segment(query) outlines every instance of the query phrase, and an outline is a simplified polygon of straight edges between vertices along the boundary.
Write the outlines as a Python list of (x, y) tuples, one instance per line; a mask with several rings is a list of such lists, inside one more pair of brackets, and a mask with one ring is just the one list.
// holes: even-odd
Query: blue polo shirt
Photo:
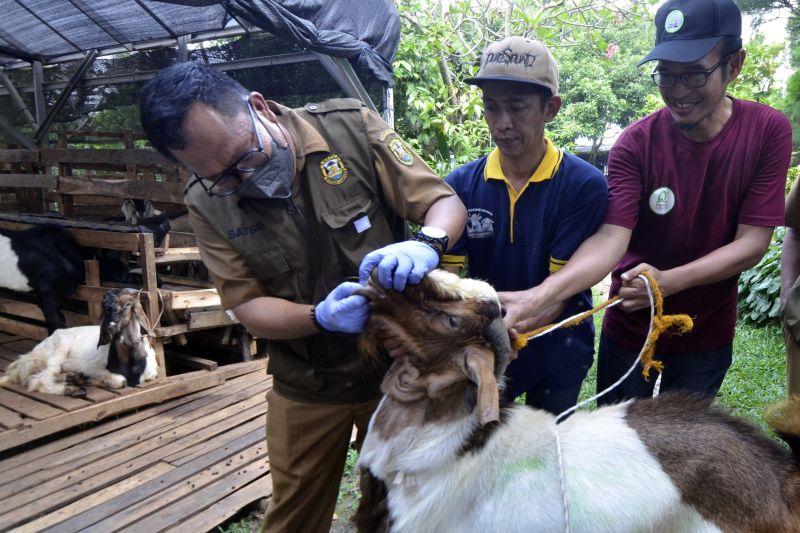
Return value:
[[(489, 155), (458, 168), (446, 177), (446, 182), (451, 185), (467, 208), (468, 214), (465, 232), (443, 261), (444, 265), (463, 265), (467, 260), (470, 276), (488, 281), (499, 291), (519, 291), (538, 285), (552, 272), (559, 270), (583, 241), (594, 233), (602, 220), (607, 202), (607, 184), (602, 172), (581, 159), (565, 153), (547, 140), (547, 149), (542, 162), (519, 192), (515, 191), (502, 171), (499, 152), (496, 147)], [(525, 391), (540, 388), (563, 388), (580, 384), (594, 360), (594, 322), (590, 319), (569, 330), (561, 329), (530, 342), (508, 369), (507, 397), (515, 397)], [(591, 291), (587, 290), (570, 299), (560, 319), (582, 312), (592, 307)]]

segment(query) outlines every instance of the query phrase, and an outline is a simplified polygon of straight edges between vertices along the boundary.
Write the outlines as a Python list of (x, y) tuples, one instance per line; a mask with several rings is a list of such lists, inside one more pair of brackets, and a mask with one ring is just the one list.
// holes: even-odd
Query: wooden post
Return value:
[[(145, 308), (145, 312), (149, 318), (151, 329), (156, 330), (160, 325), (159, 302), (159, 295), (157, 283), (154, 237), (152, 233), (143, 233), (139, 235), (140, 239), (140, 247), (139, 264), (142, 271), (143, 279), (143, 289), (147, 294), (147, 304)], [(152, 338), (151, 343), (155, 352), (158, 366), (159, 378), (166, 378), (166, 372), (163, 342), (162, 338)]]
[[(84, 260), (85, 276), (86, 280), (84, 285), (92, 287), (101, 287), (99, 268), (99, 260)], [(92, 324), (100, 324), (102, 309), (102, 304), (100, 299), (94, 297), (87, 302), (89, 316)]]

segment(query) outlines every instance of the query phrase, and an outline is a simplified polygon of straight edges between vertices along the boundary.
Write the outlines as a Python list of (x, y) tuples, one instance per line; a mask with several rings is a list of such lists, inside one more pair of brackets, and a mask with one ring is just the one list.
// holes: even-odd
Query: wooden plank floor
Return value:
[[(30, 394), (21, 390), (0, 390), (0, 442), (4, 451), (0, 452), (0, 531), (30, 532), (125, 531), (137, 532), (184, 531), (194, 533), (211, 530), (254, 500), (272, 495), (264, 433), (266, 407), (265, 394), (272, 384), (265, 372), (265, 359), (171, 377), (145, 388), (123, 389), (123, 395), (97, 388), (84, 400)], [(28, 342), (7, 336), (0, 339), (0, 357), (6, 361), (25, 350)], [(43, 427), (52, 422), (63, 433), (55, 437)], [(87, 424), (121, 411), (129, 412), (98, 423)], [(199, 378), (214, 375), (216, 383)], [(31, 442), (33, 433), (38, 440)]]

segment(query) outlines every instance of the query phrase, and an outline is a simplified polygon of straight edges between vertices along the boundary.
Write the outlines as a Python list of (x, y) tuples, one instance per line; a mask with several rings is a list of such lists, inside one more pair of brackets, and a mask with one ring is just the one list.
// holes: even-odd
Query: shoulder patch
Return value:
[(388, 146), (390, 150), (398, 160), (401, 163), (407, 166), (411, 166), (413, 163), (413, 157), (404, 144), (400, 139), (396, 137), (389, 141)]
[(333, 154), (321, 160), (320, 167), (324, 181), (331, 185), (340, 185), (347, 179), (348, 171), (343, 162), (340, 156), (336, 154)]
[(395, 134), (395, 131), (391, 129), (385, 129), (379, 134), (378, 139), (380, 142), (384, 142), (389, 135)]

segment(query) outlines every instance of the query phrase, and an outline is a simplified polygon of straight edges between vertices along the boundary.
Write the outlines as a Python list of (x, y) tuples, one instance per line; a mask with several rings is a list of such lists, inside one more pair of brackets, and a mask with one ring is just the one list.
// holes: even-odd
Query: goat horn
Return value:
[(494, 370), (496, 378), (499, 379), (504, 373), (508, 365), (515, 356), (511, 346), (508, 331), (503, 321), (502, 317), (499, 316), (486, 325), (483, 332), (484, 337), (494, 351), (495, 355), (495, 366)]

